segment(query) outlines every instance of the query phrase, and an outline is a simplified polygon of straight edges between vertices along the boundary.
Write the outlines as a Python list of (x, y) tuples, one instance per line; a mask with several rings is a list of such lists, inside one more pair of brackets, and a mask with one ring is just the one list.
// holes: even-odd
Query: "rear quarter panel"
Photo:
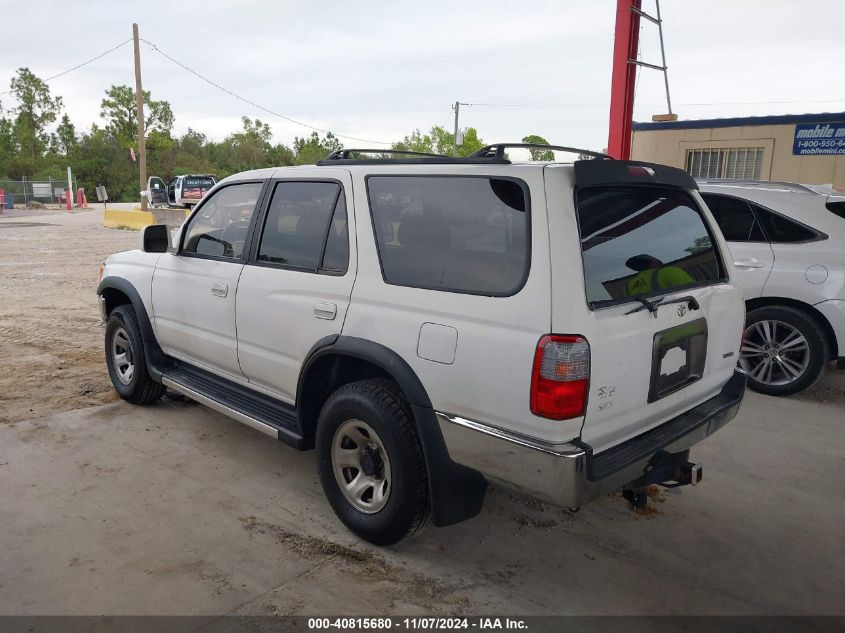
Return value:
[[(342, 334), (368, 339), (386, 346), (401, 355), (418, 375), (436, 410), (474, 420), (551, 442), (561, 442), (577, 437), (580, 420), (557, 422), (534, 416), (530, 411), (530, 384), (534, 352), (539, 338), (549, 332), (551, 316), (549, 253), (545, 194), (541, 167), (537, 166), (450, 166), (447, 170), (433, 166), (410, 166), (400, 174), (503, 176), (522, 179), (529, 187), (531, 199), (531, 267), (526, 283), (520, 291), (509, 297), (491, 297), (405, 287), (387, 284), (383, 279), (375, 242), (364, 173), (353, 173), (358, 245), (359, 269)], [(424, 324), (435, 324), (458, 330), (454, 361), (450, 364), (425, 359), (420, 334)], [(366, 174), (398, 173), (395, 168), (372, 167)]]

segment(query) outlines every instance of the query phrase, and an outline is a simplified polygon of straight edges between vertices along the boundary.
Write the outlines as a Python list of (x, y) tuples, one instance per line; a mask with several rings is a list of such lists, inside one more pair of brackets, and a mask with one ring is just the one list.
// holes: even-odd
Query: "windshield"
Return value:
[(587, 299), (592, 308), (662, 294), (721, 280), (723, 275), (708, 227), (695, 202), (686, 192), (670, 189), (638, 187), (593, 187), (579, 190), (577, 194), (577, 209), (586, 286)]

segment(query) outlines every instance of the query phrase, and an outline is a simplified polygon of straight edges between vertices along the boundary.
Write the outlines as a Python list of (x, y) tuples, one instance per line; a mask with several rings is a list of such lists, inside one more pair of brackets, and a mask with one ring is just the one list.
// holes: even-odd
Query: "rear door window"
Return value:
[(594, 308), (630, 300), (637, 297), (654, 296), (723, 280), (722, 268), (714, 246), (711, 233), (701, 212), (690, 195), (680, 190), (646, 187), (609, 186), (579, 189), (576, 195), (578, 220), (588, 303)]
[(530, 259), (529, 204), (528, 189), (524, 182), (513, 179), (490, 177), (372, 176), (366, 180), (384, 281), (395, 285), (490, 296), (509, 296), (519, 291), (527, 278)]
[(703, 193), (701, 194), (724, 236), (727, 241), (738, 242), (765, 242), (766, 240), (750, 206), (746, 201), (734, 197), (715, 194)]
[(320, 270), (341, 273), (347, 271), (349, 254), (348, 232), (345, 200), (341, 186), (338, 182), (287, 181), (276, 184), (267, 214), (257, 256), (257, 261), (312, 272)]

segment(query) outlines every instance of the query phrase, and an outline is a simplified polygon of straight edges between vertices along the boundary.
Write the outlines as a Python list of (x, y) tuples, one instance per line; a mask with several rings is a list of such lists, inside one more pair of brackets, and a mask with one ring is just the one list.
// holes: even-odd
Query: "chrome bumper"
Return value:
[(436, 416), (451, 459), (455, 462), (479, 471), (488, 480), (551, 503), (566, 507), (580, 506), (607, 493), (612, 492), (640, 478), (655, 455), (662, 452), (675, 453), (686, 451), (726, 424), (735, 417), (744, 394), (746, 375), (738, 370), (717, 396), (652, 430), (596, 455), (590, 446), (583, 443), (547, 444), (474, 421), (436, 411)]

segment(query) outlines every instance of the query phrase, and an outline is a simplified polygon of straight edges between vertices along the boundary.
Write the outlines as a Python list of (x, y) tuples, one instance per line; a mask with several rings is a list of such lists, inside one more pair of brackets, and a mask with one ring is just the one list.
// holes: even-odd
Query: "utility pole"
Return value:
[[(147, 188), (145, 143), (144, 132), (145, 125), (144, 121), (143, 96), (141, 73), (139, 39), (138, 23), (133, 23), (134, 63), (136, 90), (136, 114), (138, 129), (139, 179), (141, 192)], [(147, 211), (147, 196), (141, 196), (141, 211)]]
[(454, 119), (454, 155), (458, 156), (459, 115), (459, 111), (461, 103), (457, 100), (454, 105), (455, 116)]

